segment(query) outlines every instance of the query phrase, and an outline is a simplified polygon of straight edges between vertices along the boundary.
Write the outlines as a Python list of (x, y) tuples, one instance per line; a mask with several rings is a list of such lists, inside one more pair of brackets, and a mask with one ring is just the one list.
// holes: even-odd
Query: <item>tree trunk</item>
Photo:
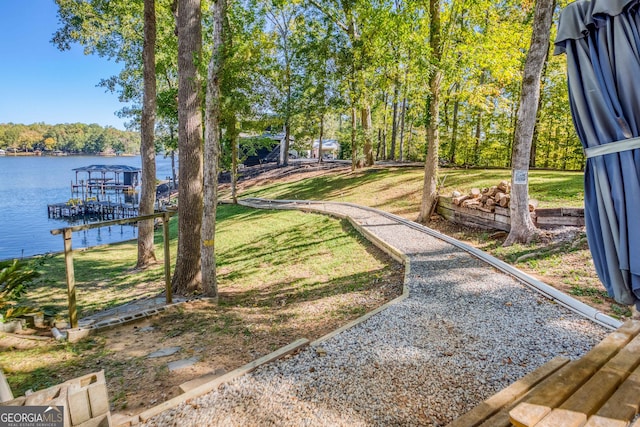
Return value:
[(507, 246), (517, 243), (529, 243), (537, 232), (530, 215), (528, 197), (528, 181), (529, 157), (537, 113), (537, 109), (540, 92), (540, 81), (542, 70), (549, 46), (550, 31), (555, 5), (555, 0), (538, 0), (536, 4), (531, 45), (526, 59), (521, 92), (520, 105), (516, 125), (512, 166), (512, 189), (510, 206), (511, 220), (510, 232), (503, 246)]
[[(475, 132), (474, 137), (474, 147), (472, 164), (476, 167), (479, 163), (480, 157), (481, 129), (482, 131), (482, 116), (483, 116), (481, 107), (479, 107), (475, 110), (477, 111)], [(484, 69), (481, 72), (479, 82), (480, 87), (485, 84), (486, 73)]]
[(440, 87), (443, 75), (439, 68), (433, 74), (430, 80), (431, 95), (428, 102), (429, 119), (427, 127), (427, 153), (425, 163), (425, 171), (420, 211), (417, 222), (425, 224), (429, 221), (431, 212), (437, 199), (438, 150), (439, 146), (438, 123), (439, 108), (438, 107)]
[(395, 160), (396, 144), (397, 137), (398, 119), (398, 109), (399, 87), (397, 80), (394, 86), (393, 104), (392, 123), (391, 145), (390, 150), (389, 160)]
[[(156, 102), (155, 44), (156, 34), (155, 0), (144, 0), (144, 31), (143, 54), (143, 72), (144, 88), (141, 124), (141, 151), (142, 173), (141, 192), (139, 210), (139, 215), (148, 215), (154, 212), (156, 189), (156, 170), (154, 137)], [(137, 268), (143, 268), (155, 262), (156, 260), (154, 248), (154, 220), (138, 222), (138, 249)]]
[[(205, 119), (204, 164), (204, 208), (202, 218), (202, 236), (201, 240), (202, 262), (202, 281), (203, 293), (210, 297), (216, 297), (218, 293), (216, 275), (215, 237), (216, 223), (218, 177), (219, 172), (221, 105), (220, 78), (224, 62), (223, 53), (223, 28), (225, 9), (225, 0), (217, 0), (211, 3), (210, 12), (213, 17), (213, 46), (212, 55), (208, 67), (206, 100)], [(231, 135), (231, 143), (233, 144), (233, 135)]]
[[(553, 140), (557, 140), (557, 127), (555, 126), (554, 119), (553, 121), (554, 117), (553, 114), (550, 118), (550, 121), (548, 131), (548, 139), (545, 149), (545, 160), (543, 164), (544, 169), (545, 168), (549, 167), (549, 163), (551, 146), (551, 141)], [(552, 133), (552, 129), (556, 129), (556, 137), (552, 139), (551, 131)], [(532, 151), (534, 151), (533, 149), (532, 147)]]
[(430, 94), (427, 100), (427, 130), (426, 134), (427, 140), (427, 153), (425, 163), (425, 171), (423, 187), (423, 191), (419, 215), (417, 221), (421, 223), (425, 223), (429, 221), (431, 212), (437, 201), (437, 182), (439, 137), (438, 132), (440, 88), (443, 75), (440, 66), (442, 52), (440, 12), (440, 0), (429, 0), (429, 10), (431, 19), (430, 26), (430, 45), (433, 57), (432, 64), (433, 68), (430, 80)]
[(197, 66), (201, 56), (202, 42), (200, 0), (178, 0), (178, 78), (179, 82), (178, 95), (178, 113), (179, 129), (178, 133), (179, 161), (179, 190), (180, 194), (178, 212), (178, 244), (176, 264), (172, 282), (174, 293), (180, 295), (188, 295), (201, 290), (201, 241), (203, 202), (203, 158), (202, 121), (200, 83)]
[[(539, 133), (539, 125), (540, 117), (539, 115), (542, 110), (543, 97), (539, 96), (537, 109), (536, 114), (536, 120), (533, 135), (531, 147), (530, 158), (529, 162), (530, 168), (535, 168), (536, 166), (537, 149)], [(547, 73), (548, 58), (549, 56), (549, 51), (548, 49), (545, 58), (541, 78), (541, 84), (545, 80)], [(543, 88), (541, 87), (540, 91), (542, 92)]]
[(473, 151), (472, 162), (475, 167), (479, 164), (480, 156), (481, 128), (482, 130), (482, 112), (479, 108), (477, 111), (476, 122), (474, 137), (474, 149)]
[(357, 143), (356, 139), (357, 133), (357, 113), (356, 108), (354, 103), (351, 108), (351, 137), (352, 159), (352, 170), (355, 170), (357, 166)]
[(512, 137), (508, 139), (507, 151), (509, 155), (505, 157), (506, 161), (505, 167), (511, 167), (513, 158), (513, 143), (515, 140), (515, 134), (517, 118), (517, 106), (520, 101), (520, 93), (517, 93), (518, 101), (513, 103), (510, 112), (510, 121), (512, 132)]
[[(173, 190), (177, 188), (177, 175), (176, 171), (175, 154), (176, 156), (175, 150), (171, 150), (171, 160), (172, 180), (173, 182), (171, 188)], [(173, 138), (173, 136), (170, 137)], [(172, 130), (171, 133), (173, 132)]]
[(320, 118), (318, 148), (318, 163), (322, 163), (323, 162), (322, 155), (322, 144), (324, 128), (324, 115), (325, 114), (321, 113)]
[(409, 135), (407, 139), (407, 160), (411, 161), (411, 153), (413, 134), (413, 123), (412, 121), (409, 125), (409, 131), (408, 133)]
[(381, 159), (388, 159), (387, 154), (387, 124), (388, 102), (388, 95), (385, 91), (383, 99), (383, 117), (382, 140), (382, 152)]
[[(456, 93), (453, 108), (452, 126), (452, 130), (451, 141), (449, 149), (449, 161), (453, 166), (456, 162), (457, 138), (458, 126), (459, 98), (457, 92)], [(458, 83), (456, 83), (456, 87), (458, 87)]]
[(231, 174), (231, 194), (233, 203), (237, 205), (237, 193), (238, 171), (238, 165), (239, 147), (237, 127), (237, 121), (235, 113), (229, 122), (229, 129), (227, 130), (229, 138), (231, 145), (232, 167)]
[(288, 166), (289, 151), (290, 141), (290, 125), (288, 121), (285, 125), (284, 147), (282, 151), (283, 158), (282, 161), (282, 166)]
[(403, 99), (402, 103), (400, 124), (399, 151), (399, 161), (401, 162), (405, 160), (404, 150), (405, 130), (405, 119), (407, 107), (408, 81), (409, 66), (405, 67), (405, 73), (403, 87)]
[(399, 160), (400, 162), (404, 161), (404, 140), (405, 130), (404, 132), (405, 124), (405, 120), (407, 100), (405, 96), (403, 99), (401, 111), (400, 126), (399, 149)]
[(374, 164), (373, 150), (372, 137), (372, 119), (371, 108), (368, 103), (361, 111), (362, 115), (362, 127), (364, 135), (364, 146), (363, 148), (366, 166), (373, 166)]

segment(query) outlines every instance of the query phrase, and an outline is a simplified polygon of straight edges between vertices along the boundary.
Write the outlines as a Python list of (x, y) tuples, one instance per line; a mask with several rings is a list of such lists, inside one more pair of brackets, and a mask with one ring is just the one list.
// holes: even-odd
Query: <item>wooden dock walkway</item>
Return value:
[(48, 205), (48, 217), (52, 219), (64, 219), (77, 218), (85, 216), (97, 217), (102, 220), (131, 218), (139, 215), (138, 207), (128, 204), (92, 201), (76, 204), (57, 203)]

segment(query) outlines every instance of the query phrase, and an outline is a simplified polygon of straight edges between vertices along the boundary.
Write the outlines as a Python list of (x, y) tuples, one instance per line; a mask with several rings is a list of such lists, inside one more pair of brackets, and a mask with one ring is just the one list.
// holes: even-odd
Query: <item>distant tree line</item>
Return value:
[(44, 123), (36, 123), (28, 125), (8, 123), (9, 124), (0, 124), (0, 149), (18, 152), (32, 152), (37, 150), (44, 152), (62, 151), (67, 153), (82, 154), (95, 154), (104, 152), (123, 153), (130, 154), (139, 152), (140, 135), (136, 132), (124, 131), (108, 126), (104, 127), (97, 124), (68, 123), (64, 124), (49, 125)]

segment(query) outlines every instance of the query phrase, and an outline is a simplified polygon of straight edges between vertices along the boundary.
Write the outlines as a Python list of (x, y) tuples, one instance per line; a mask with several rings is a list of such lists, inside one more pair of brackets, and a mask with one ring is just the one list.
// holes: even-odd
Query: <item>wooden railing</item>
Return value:
[(133, 223), (158, 218), (163, 218), (163, 232), (164, 260), (166, 299), (167, 304), (172, 302), (170, 267), (169, 234), (169, 220), (176, 212), (162, 212), (153, 214), (122, 219), (94, 223), (56, 229), (50, 231), (52, 235), (62, 235), (64, 240), (64, 251), (68, 299), (69, 321), (72, 328), (78, 328), (78, 322), (76, 302), (75, 280), (72, 245), (72, 232), (79, 231), (115, 225), (120, 225)]

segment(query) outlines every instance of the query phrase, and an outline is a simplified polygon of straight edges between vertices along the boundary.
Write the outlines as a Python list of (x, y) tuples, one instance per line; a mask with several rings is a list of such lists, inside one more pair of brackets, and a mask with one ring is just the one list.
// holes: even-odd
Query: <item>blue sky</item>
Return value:
[(117, 74), (121, 68), (120, 64), (95, 56), (85, 56), (80, 46), (74, 46), (71, 51), (59, 51), (50, 41), (58, 26), (57, 6), (53, 0), (0, 0), (0, 123), (27, 123), (44, 122), (49, 124), (83, 122), (92, 123), (124, 129), (125, 120), (118, 118), (114, 113), (125, 105), (118, 101), (117, 94), (105, 92), (104, 88), (96, 87), (101, 79)]

